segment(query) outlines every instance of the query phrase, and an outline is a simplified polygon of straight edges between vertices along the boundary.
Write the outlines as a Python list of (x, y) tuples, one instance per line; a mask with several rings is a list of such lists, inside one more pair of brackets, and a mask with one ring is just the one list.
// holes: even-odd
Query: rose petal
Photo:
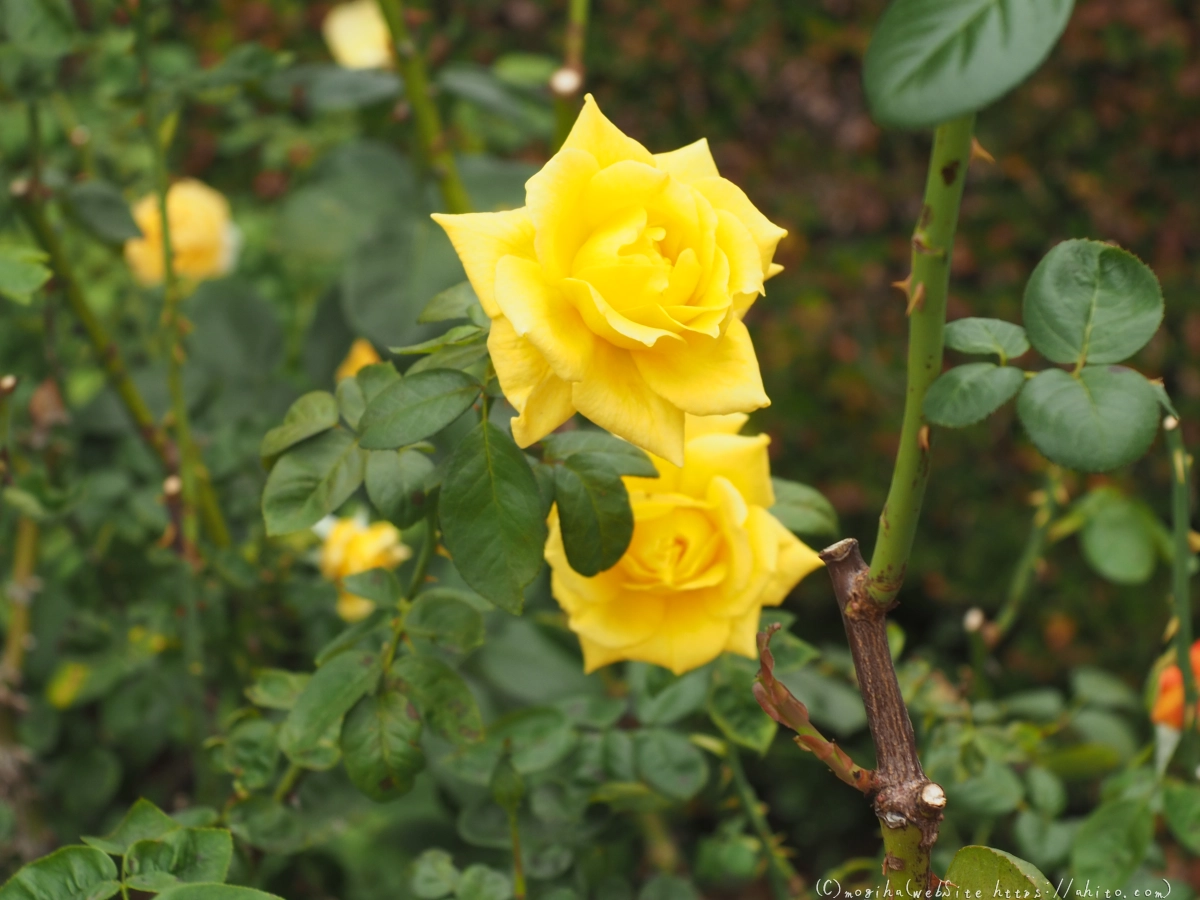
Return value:
[(514, 256), (501, 257), (496, 269), (496, 283), (495, 288), (497, 304), (518, 335), (526, 338), (540, 351), (555, 374), (568, 381), (581, 381), (590, 369), (595, 338), (576, 311), (559, 290), (550, 286), (545, 279), (541, 268), (536, 262)]
[(459, 215), (433, 214), (432, 218), (445, 230), (485, 311), (492, 318), (500, 314), (494, 295), (496, 268), (500, 259), (509, 255), (531, 259), (535, 258), (534, 243), (534, 228), (527, 209), (522, 208), (501, 212), (463, 214)]

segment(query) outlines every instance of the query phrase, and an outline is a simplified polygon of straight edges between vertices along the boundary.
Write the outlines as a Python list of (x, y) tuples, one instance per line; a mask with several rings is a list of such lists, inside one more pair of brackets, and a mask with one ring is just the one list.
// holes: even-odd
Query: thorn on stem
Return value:
[(970, 154), (970, 161), (980, 160), (989, 164), (995, 164), (995, 159), (993, 155), (984, 148), (977, 138), (973, 137)]
[(918, 432), (917, 439), (918, 445), (922, 452), (928, 453), (930, 449), (930, 438), (931, 432), (928, 425), (922, 425)]
[(902, 291), (907, 297), (910, 291), (912, 279), (911, 271), (903, 280), (896, 281), (891, 283), (891, 286)]
[(8, 374), (0, 378), (0, 397), (11, 395), (15, 391), (17, 384), (17, 377), (12, 374)]
[(925, 295), (925, 285), (923, 282), (918, 284), (915, 290), (910, 294), (906, 308), (906, 316), (911, 316), (914, 311), (923, 309), (923, 303)]

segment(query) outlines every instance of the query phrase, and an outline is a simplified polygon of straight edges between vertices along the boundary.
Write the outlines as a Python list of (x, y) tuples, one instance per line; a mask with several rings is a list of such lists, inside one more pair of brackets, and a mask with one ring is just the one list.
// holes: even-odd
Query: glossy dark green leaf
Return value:
[(777, 725), (762, 709), (754, 698), (753, 689), (757, 667), (755, 662), (726, 653), (721, 656), (714, 668), (707, 700), (707, 710), (712, 721), (729, 741), (765, 754), (775, 736)]
[(923, 403), (924, 416), (932, 423), (943, 427), (960, 428), (975, 424), (993, 413), (1020, 390), (1025, 380), (1024, 370), (1006, 366), (998, 366), (992, 363), (970, 363), (947, 370), (930, 386)]
[(1196, 785), (1175, 783), (1166, 785), (1163, 795), (1163, 813), (1167, 824), (1175, 838), (1194, 854), (1200, 853), (1200, 789)]
[(161, 891), (177, 883), (223, 883), (232, 860), (233, 846), (231, 832), (221, 828), (182, 828), (158, 839), (139, 841), (132, 846), (125, 858), (126, 882), (130, 887), (145, 891)]
[(231, 729), (222, 749), (220, 760), (223, 769), (233, 775), (238, 785), (249, 791), (266, 789), (273, 784), (278, 766), (279, 755), (278, 738), (279, 726), (277, 722), (259, 718), (250, 718), (239, 722)]
[(835, 538), (840, 532), (837, 514), (832, 505), (820, 492), (810, 486), (779, 478), (771, 478), (776, 503), (768, 511), (787, 528), (797, 534)]
[(315, 747), (355, 704), (374, 684), (378, 677), (380, 664), (377, 654), (362, 652), (346, 652), (331, 658), (315, 672), (286, 718), (279, 734), (279, 746), (293, 761), (307, 751)]
[(1086, 519), (1080, 534), (1080, 542), (1085, 558), (1096, 572), (1114, 583), (1132, 585), (1143, 584), (1151, 578), (1158, 563), (1158, 540), (1155, 531), (1156, 521), (1152, 512), (1136, 501), (1112, 489), (1093, 493), (1089, 496), (1102, 501), (1089, 504)]
[(132, 844), (140, 840), (158, 838), (178, 828), (179, 824), (149, 801), (144, 799), (138, 799), (126, 813), (115, 829), (104, 838), (83, 836), (84, 842), (105, 852), (120, 855), (127, 851)]
[(480, 423), (460, 443), (452, 457), (441, 490), (439, 510), (445, 544), (460, 574), (472, 589), (507, 612), (519, 613), (523, 605), (523, 591), (541, 569), (546, 530), (537, 484), (523, 454), (508, 435), (489, 423)]
[(873, 118), (882, 125), (915, 128), (929, 127), (986, 107), (1022, 82), (1042, 64), (1064, 29), (1073, 7), (1072, 0), (893, 0), (876, 26), (864, 62), (864, 85)]
[(450, 345), (419, 359), (407, 368), (407, 374), (412, 375), (435, 369), (452, 369), (470, 371), (482, 378), (485, 360), (489, 357), (486, 342), (480, 342)]
[(962, 890), (975, 890), (998, 891), (996, 896), (1049, 898), (1056, 896), (1055, 890), (1045, 876), (1032, 864), (1001, 850), (982, 846), (965, 846), (957, 852), (943, 880), (952, 882)]
[(47, 255), (33, 248), (13, 246), (0, 246), (0, 294), (26, 306), (31, 302), (33, 292), (42, 287), (49, 279), (52, 273), (45, 263)]
[(468, 599), (466, 593), (450, 588), (440, 588), (434, 587), (421, 592), (416, 598), (405, 619), (405, 629), (414, 638), (427, 641), (439, 647), (462, 653), (467, 652), (482, 644), (484, 639), (484, 625), (482, 615)]
[(103, 900), (116, 894), (119, 889), (117, 868), (107, 853), (93, 847), (67, 846), (22, 867), (0, 888), (0, 900)]
[(1151, 385), (1137, 372), (1118, 366), (1087, 366), (1075, 377), (1060, 369), (1048, 369), (1035, 376), (1022, 390), (1017, 407), (1019, 416), (1032, 441), (1048, 459), (1068, 468), (1086, 472), (1105, 472), (1133, 462), (1147, 451), (1158, 429), (1158, 403)]
[(555, 494), (564, 548), (570, 565), (579, 573), (591, 577), (614, 566), (625, 553), (633, 533), (633, 516), (627, 492), (618, 471), (609, 464), (605, 454), (584, 452), (570, 455), (562, 464), (555, 467)]
[(462, 415), (478, 398), (481, 386), (475, 379), (457, 369), (434, 369), (407, 376), (383, 391), (369, 403), (360, 421), (361, 445), (368, 450), (394, 449), (420, 441), (436, 433)]
[(399, 381), (401, 376), (390, 362), (386, 362), (364, 366), (354, 377), (342, 379), (337, 386), (337, 399), (341, 415), (351, 427), (357, 431), (363, 413), (370, 402), (385, 389)]
[(332, 394), (322, 391), (315, 391), (303, 395), (292, 404), (285, 417), (283, 424), (267, 432), (260, 445), (259, 456), (265, 459), (272, 458), (301, 442), (336, 426), (338, 422), (338, 402)]
[(430, 323), (467, 317), (470, 308), (479, 305), (479, 301), (469, 281), (463, 281), (435, 295), (426, 305), (416, 320), (421, 323)]
[(950, 322), (945, 326), (944, 339), (946, 347), (967, 354), (996, 354), (1002, 363), (1026, 353), (1030, 346), (1025, 331), (1021, 326), (998, 319), (973, 317), (967, 317)]
[(361, 484), (364, 478), (367, 453), (358, 446), (353, 433), (337, 428), (321, 434), (284, 454), (272, 469), (263, 493), (262, 507), (268, 535), (276, 536), (306, 529), (337, 509)]
[(635, 738), (635, 749), (637, 770), (642, 780), (660, 793), (676, 801), (688, 801), (703, 788), (708, 779), (708, 765), (701, 751), (679, 732), (661, 728), (640, 731)]
[(577, 454), (600, 454), (605, 456), (608, 463), (621, 475), (656, 478), (658, 472), (648, 454), (629, 442), (603, 431), (582, 429), (547, 435), (542, 441), (548, 461), (564, 461)]
[(396, 660), (390, 673), (396, 681), (394, 688), (412, 700), (420, 713), (422, 722), (435, 733), (461, 747), (479, 740), (483, 733), (482, 718), (476, 701), (464, 679), (445, 663), (433, 657), (406, 655)]
[(1154, 816), (1147, 802), (1141, 799), (1121, 799), (1104, 803), (1093, 811), (1084, 822), (1077, 833), (1071, 856), (1071, 869), (1076, 878), (1122, 889), (1145, 858), (1153, 836)]
[(1105, 243), (1089, 240), (1069, 240), (1056, 245), (1041, 261), (1029, 279), (1024, 296), (1023, 317), (1030, 341), (1041, 354), (1056, 363), (1096, 365), (1121, 362), (1140, 350), (1156, 332), (1163, 318), (1164, 302), (1159, 282), (1152, 271), (1133, 254)]
[(279, 896), (247, 887), (214, 883), (198, 883), (196, 884), (180, 884), (162, 891), (158, 896), (162, 900), (282, 900)]
[(253, 684), (245, 689), (245, 695), (254, 704), (264, 708), (282, 710), (290, 710), (310, 679), (311, 674), (277, 669), (265, 669), (259, 671)]
[(366, 465), (365, 484), (368, 496), (379, 513), (398, 527), (405, 528), (412, 526), (426, 514), (427, 481), (435, 466), (426, 454), (418, 450), (382, 451), (370, 451)]
[(391, 684), (387, 684), (378, 693), (361, 698), (346, 718), (341, 735), (341, 749), (347, 773), (356, 787), (373, 800), (383, 802), (395, 799), (411, 791), (416, 776), (425, 766), (425, 756), (420, 744), (421, 722), (411, 701)]
[(94, 179), (71, 184), (64, 193), (65, 204), (78, 222), (93, 235), (108, 244), (119, 245), (128, 240), (142, 237), (142, 233), (133, 217), (128, 204), (118, 189), (106, 181)]

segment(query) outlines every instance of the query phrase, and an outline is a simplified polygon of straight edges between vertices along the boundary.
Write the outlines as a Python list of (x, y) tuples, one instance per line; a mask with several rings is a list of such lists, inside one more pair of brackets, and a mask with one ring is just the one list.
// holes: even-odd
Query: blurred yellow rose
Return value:
[(377, 568), (394, 568), (411, 557), (411, 548), (402, 543), (399, 530), (386, 521), (368, 525), (355, 518), (342, 518), (335, 521), (325, 537), (320, 556), (320, 568), (323, 576), (338, 585), (337, 613), (346, 622), (354, 622), (366, 617), (376, 607), (372, 601), (346, 591), (340, 583), (345, 577)]
[(504, 393), (520, 414), (513, 422), (513, 436), (522, 447), (540, 439), (578, 411), (602, 427), (677, 465), (683, 463), (684, 415), (732, 414), (769, 405), (743, 315), (764, 289), (764, 281), (782, 269), (771, 261), (784, 231), (766, 219), (739, 188), (720, 176), (704, 139), (670, 153), (652, 154), (605, 118), (590, 96), (561, 150), (526, 185), (526, 206), (513, 211), (433, 216), (447, 232), (492, 323), (488, 346)]
[(332, 7), (322, 23), (322, 34), (333, 58), (342, 67), (353, 69), (367, 69), (389, 67), (392, 59), (392, 42), (386, 22), (375, 0), (355, 0)]
[(346, 378), (353, 377), (364, 367), (381, 362), (381, 358), (370, 341), (360, 338), (354, 341), (347, 355), (338, 367), (335, 373), (335, 382), (339, 382)]
[(659, 479), (625, 478), (635, 521), (631, 545), (616, 566), (589, 579), (572, 570), (565, 555), (556, 510), (552, 510), (546, 556), (552, 571), (552, 592), (568, 615), (570, 628), (580, 637), (587, 672), (618, 660), (638, 660), (661, 665), (679, 674), (708, 663), (725, 650), (753, 658), (762, 606), (778, 606), (800, 579), (823, 565), (818, 556), (767, 511), (774, 503), (767, 452), (768, 436), (738, 436), (746, 415), (687, 418), (685, 460), (682, 469), (655, 458)]
[[(231, 220), (229, 204), (222, 194), (195, 179), (184, 179), (173, 184), (168, 190), (167, 203), (175, 274), (183, 278), (198, 280), (224, 275), (231, 270), (236, 258), (241, 235)], [(153, 193), (139, 201), (131, 211), (144, 237), (127, 241), (124, 250), (126, 259), (137, 280), (146, 285), (160, 284), (163, 279), (163, 252), (161, 220), (158, 195)]]

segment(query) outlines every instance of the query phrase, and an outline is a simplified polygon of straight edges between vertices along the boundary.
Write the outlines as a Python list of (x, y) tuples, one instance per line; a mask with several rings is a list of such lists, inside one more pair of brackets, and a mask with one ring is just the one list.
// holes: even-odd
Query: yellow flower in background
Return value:
[(335, 382), (339, 382), (346, 378), (353, 377), (364, 367), (381, 362), (381, 358), (370, 341), (360, 338), (355, 340), (345, 358), (338, 367), (335, 373)]
[(767, 452), (768, 436), (738, 436), (747, 416), (733, 415), (686, 419), (686, 450), (683, 468), (655, 458), (659, 479), (625, 477), (635, 521), (631, 545), (616, 566), (591, 578), (575, 573), (567, 561), (556, 512), (552, 510), (546, 558), (552, 570), (552, 592), (568, 616), (570, 628), (580, 637), (587, 672), (619, 660), (638, 660), (660, 665), (680, 674), (708, 663), (724, 651), (755, 657), (755, 639), (762, 607), (779, 605), (800, 579), (823, 565), (816, 553), (787, 530), (768, 510), (774, 503)]
[(333, 58), (342, 67), (353, 69), (367, 69), (389, 67), (392, 60), (392, 47), (390, 35), (386, 22), (375, 0), (355, 0), (332, 7), (322, 23), (322, 34)]
[(605, 118), (590, 95), (562, 149), (526, 185), (526, 207), (504, 212), (433, 216), (446, 231), (492, 324), (488, 345), (504, 394), (520, 414), (511, 424), (517, 444), (528, 447), (578, 411), (602, 427), (677, 465), (683, 462), (684, 416), (743, 413), (769, 404), (743, 315), (764, 289), (764, 281), (782, 269), (771, 261), (784, 231), (766, 219), (739, 188), (720, 176), (704, 139), (673, 152), (652, 154)]
[(335, 521), (325, 537), (320, 556), (320, 569), (324, 577), (338, 584), (337, 614), (346, 622), (355, 622), (369, 615), (376, 608), (370, 600), (350, 593), (340, 585), (345, 577), (378, 568), (394, 568), (411, 557), (411, 548), (402, 543), (400, 531), (388, 522), (378, 522), (368, 525), (356, 518), (342, 518)]
[[(168, 190), (167, 205), (175, 272), (178, 277), (197, 280), (221, 276), (232, 270), (240, 243), (240, 234), (231, 220), (229, 203), (222, 194), (195, 179), (184, 179), (173, 184)], [(163, 280), (163, 252), (161, 220), (158, 194), (145, 196), (132, 208), (133, 216), (144, 237), (127, 241), (124, 250), (127, 262), (138, 281), (146, 285), (160, 284)]]

